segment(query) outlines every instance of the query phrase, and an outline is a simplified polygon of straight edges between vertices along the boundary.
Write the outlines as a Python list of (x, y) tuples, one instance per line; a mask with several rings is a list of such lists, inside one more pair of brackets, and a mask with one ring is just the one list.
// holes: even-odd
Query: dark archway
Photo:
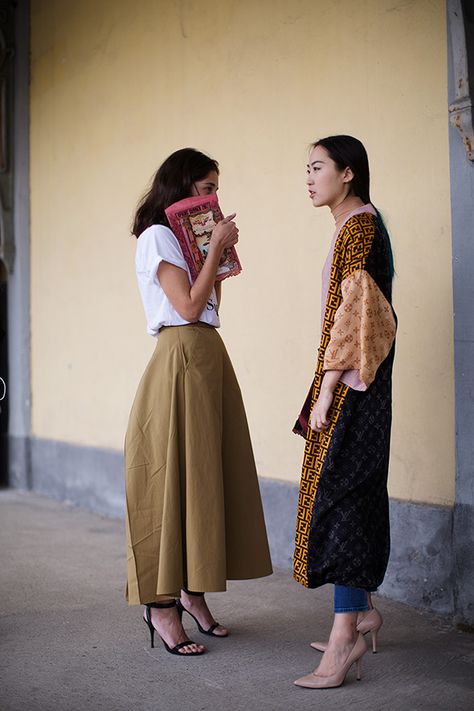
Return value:
[(9, 361), (9, 351), (11, 344), (11, 325), (9, 317), (11, 295), (9, 296), (12, 275), (14, 270), (15, 254), (15, 240), (13, 224), (14, 184), (14, 132), (13, 109), (15, 93), (14, 88), (15, 30), (15, 12), (16, 4), (10, 0), (0, 0), (0, 487), (9, 485), (10, 453), (10, 435), (9, 427), (11, 423), (10, 394), (11, 389)]

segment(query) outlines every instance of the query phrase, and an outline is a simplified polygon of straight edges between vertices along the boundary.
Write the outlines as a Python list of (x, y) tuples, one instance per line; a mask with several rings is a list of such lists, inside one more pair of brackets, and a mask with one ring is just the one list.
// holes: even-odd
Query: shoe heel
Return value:
[[(174, 599), (172, 601), (160, 603), (150, 603), (145, 605), (145, 615), (143, 618), (149, 629), (151, 641), (151, 648), (154, 649), (154, 635), (156, 631), (151, 618), (151, 608), (167, 608), (178, 607)], [(158, 632), (158, 635), (162, 641), (167, 652), (180, 656), (198, 656), (204, 653), (205, 649), (204, 648), (200, 651), (181, 653), (180, 650), (184, 647), (189, 646), (194, 644), (194, 642), (188, 639), (175, 645), (174, 647), (170, 647)]]
[(361, 658), (359, 658), (356, 663), (356, 677), (358, 681), (360, 681), (362, 676), (361, 674), (362, 668), (361, 662)]
[(151, 621), (151, 615), (149, 607), (147, 606), (146, 608), (144, 621), (147, 625), (149, 629), (150, 633), (151, 647), (153, 650), (154, 646), (154, 637), (155, 629)]
[(377, 638), (378, 630), (373, 630), (371, 631), (372, 645), (372, 650), (373, 654), (377, 653)]

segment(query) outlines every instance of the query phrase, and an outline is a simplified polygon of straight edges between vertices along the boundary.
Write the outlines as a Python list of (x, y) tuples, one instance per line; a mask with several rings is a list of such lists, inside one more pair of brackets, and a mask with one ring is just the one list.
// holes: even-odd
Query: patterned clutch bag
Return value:
[[(202, 268), (207, 256), (212, 231), (218, 222), (224, 218), (216, 195), (211, 195), (191, 197), (177, 202), (168, 207), (165, 212), (171, 228), (181, 247), (186, 262), (190, 270), (193, 283)], [(230, 276), (239, 274), (242, 269), (236, 250), (232, 247), (224, 251), (217, 271), (216, 280), (220, 281)]]

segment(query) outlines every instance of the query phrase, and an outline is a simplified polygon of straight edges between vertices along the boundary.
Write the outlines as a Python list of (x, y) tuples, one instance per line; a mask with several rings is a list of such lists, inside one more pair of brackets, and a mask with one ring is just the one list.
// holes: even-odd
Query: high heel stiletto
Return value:
[[(372, 652), (377, 654), (377, 635), (383, 623), (383, 619), (379, 611), (375, 608), (371, 608), (365, 616), (358, 623), (356, 628), (358, 632), (362, 633), (364, 635), (370, 632), (372, 640)], [(327, 643), (323, 642), (313, 642), (309, 645), (315, 649), (322, 652), (326, 651), (327, 647)]]
[(203, 654), (205, 650), (190, 652), (179, 652), (182, 648), (196, 643), (190, 640), (188, 640), (177, 644), (173, 647), (170, 647), (155, 628), (151, 619), (151, 608), (169, 608), (177, 606), (175, 600), (165, 603), (151, 603), (145, 605), (145, 617), (143, 618), (149, 629), (151, 641), (151, 648), (154, 648), (154, 635), (156, 631), (164, 645), (166, 651), (172, 654), (184, 657), (191, 656), (197, 656)]
[[(225, 634), (215, 634), (214, 631), (217, 627), (221, 626), (219, 622), (215, 622), (206, 630), (202, 627), (198, 620), (190, 611), (185, 608), (179, 599), (176, 604), (177, 604), (178, 613), (180, 614), (181, 619), (184, 611), (193, 618), (197, 625), (199, 631), (204, 634), (214, 637), (228, 637), (228, 632)], [(197, 592), (192, 592), (184, 588), (183, 589), (185, 593), (192, 596), (203, 597), (205, 593)]]
[(345, 662), (337, 672), (330, 676), (318, 676), (314, 672), (298, 679), (293, 683), (298, 686), (308, 688), (321, 689), (334, 688), (342, 685), (349, 670), (352, 665), (356, 663), (357, 680), (361, 680), (361, 659), (368, 649), (363, 634), (359, 633), (356, 641), (350, 653)]
[(383, 623), (383, 619), (379, 611), (375, 608), (371, 608), (366, 616), (365, 615), (357, 625), (357, 631), (364, 635), (369, 632), (371, 633), (372, 641), (372, 652), (377, 654), (377, 635)]

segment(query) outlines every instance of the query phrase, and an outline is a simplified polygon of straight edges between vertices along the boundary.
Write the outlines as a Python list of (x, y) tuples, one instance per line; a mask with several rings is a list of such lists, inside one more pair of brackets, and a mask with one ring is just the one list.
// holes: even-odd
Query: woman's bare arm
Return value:
[(333, 391), (344, 371), (338, 370), (328, 370), (324, 374), (318, 399), (313, 407), (310, 418), (310, 428), (316, 431), (322, 431), (327, 429), (330, 424), (328, 417), (328, 412), (333, 400)]
[(184, 320), (192, 322), (197, 321), (205, 307), (214, 286), (216, 273), (223, 251), (238, 242), (238, 230), (233, 220), (236, 214), (232, 214), (217, 224), (212, 233), (207, 256), (203, 266), (194, 284), (190, 285), (186, 272), (182, 269), (164, 261), (158, 266), (158, 278), (167, 297), (177, 312)]

